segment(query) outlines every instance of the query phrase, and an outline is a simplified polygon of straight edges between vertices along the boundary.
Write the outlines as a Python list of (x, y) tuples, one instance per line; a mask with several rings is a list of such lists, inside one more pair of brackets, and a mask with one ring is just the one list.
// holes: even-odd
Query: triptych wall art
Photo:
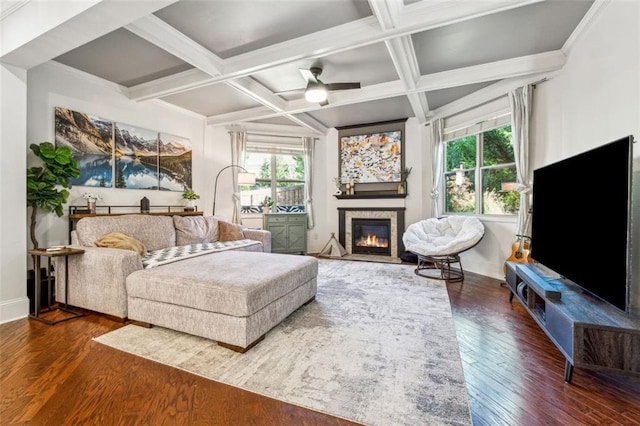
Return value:
[(155, 189), (173, 191), (183, 191), (192, 187), (192, 147), (189, 139), (169, 134), (114, 121), (63, 108), (55, 107), (55, 143), (59, 146), (68, 146), (72, 151), (81, 173), (79, 178), (72, 180), (72, 185), (96, 187), (110, 187), (134, 189)]

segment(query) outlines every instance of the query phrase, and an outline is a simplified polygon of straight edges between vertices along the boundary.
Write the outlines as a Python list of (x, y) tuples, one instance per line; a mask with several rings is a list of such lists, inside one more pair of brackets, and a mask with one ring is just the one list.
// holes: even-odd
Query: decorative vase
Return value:
[(269, 213), (269, 206), (262, 206), (262, 210), (263, 214), (265, 214)]
[(95, 214), (96, 212), (96, 199), (89, 198), (88, 200), (87, 198), (87, 207), (89, 211), (91, 214)]
[(184, 211), (195, 211), (195, 200), (187, 199), (185, 199), (185, 206)]
[(405, 194), (406, 192), (406, 187), (404, 182), (400, 182), (397, 187), (397, 193), (400, 194)]

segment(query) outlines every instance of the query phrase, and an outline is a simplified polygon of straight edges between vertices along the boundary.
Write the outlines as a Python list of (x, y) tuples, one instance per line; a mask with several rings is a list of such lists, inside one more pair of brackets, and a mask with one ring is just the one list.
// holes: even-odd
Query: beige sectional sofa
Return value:
[[(227, 238), (239, 231), (224, 221), (214, 216), (174, 216), (124, 215), (80, 219), (72, 233), (72, 246), (84, 249), (84, 254), (69, 257), (68, 305), (99, 312), (121, 320), (128, 318), (139, 322), (158, 325), (216, 340), (223, 345), (242, 352), (260, 340), (264, 334), (292, 312), (316, 296), (317, 260), (312, 257), (269, 253), (271, 241), (269, 231), (244, 228), (230, 241), (220, 241), (221, 232)], [(143, 244), (148, 253), (143, 257), (134, 250), (95, 246), (97, 240), (112, 232), (123, 233)], [(64, 263), (59, 261), (56, 300), (65, 301)]]

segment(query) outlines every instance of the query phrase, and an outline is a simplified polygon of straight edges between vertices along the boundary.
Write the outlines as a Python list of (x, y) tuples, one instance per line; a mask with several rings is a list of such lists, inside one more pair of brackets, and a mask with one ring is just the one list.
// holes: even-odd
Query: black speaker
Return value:
[[(40, 268), (40, 300), (39, 307), (40, 309), (45, 308), (54, 303), (55, 299), (55, 277), (51, 276), (51, 289), (48, 288), (48, 280), (47, 268)], [(34, 312), (35, 302), (35, 288), (34, 284), (35, 278), (35, 271), (32, 269), (27, 271), (27, 295), (29, 299), (29, 312)]]

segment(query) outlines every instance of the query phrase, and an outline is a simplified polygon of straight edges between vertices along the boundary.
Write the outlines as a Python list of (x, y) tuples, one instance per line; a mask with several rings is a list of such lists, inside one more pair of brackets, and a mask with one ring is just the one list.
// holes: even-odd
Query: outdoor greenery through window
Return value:
[[(519, 192), (515, 191), (516, 171), (514, 152), (512, 142), (511, 125), (497, 128), (474, 135), (467, 136), (445, 143), (445, 167), (444, 182), (446, 186), (445, 213), (461, 213), (495, 215), (515, 215), (518, 211), (520, 200)], [(482, 196), (476, 196), (479, 190)]]
[(274, 201), (273, 207), (282, 210), (296, 209), (298, 211), (304, 211), (304, 192), (305, 174), (303, 156), (292, 154), (276, 154), (260, 152), (247, 152), (245, 159), (245, 168), (250, 172), (256, 174), (256, 184), (252, 187), (246, 186), (241, 187), (241, 204), (244, 211), (260, 211), (261, 202), (268, 196)]

